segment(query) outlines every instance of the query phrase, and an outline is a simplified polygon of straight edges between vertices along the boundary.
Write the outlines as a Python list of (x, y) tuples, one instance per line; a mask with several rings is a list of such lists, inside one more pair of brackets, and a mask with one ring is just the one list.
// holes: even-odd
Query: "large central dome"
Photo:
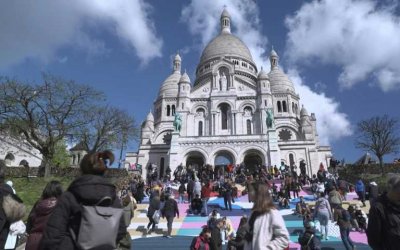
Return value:
[(201, 64), (211, 59), (216, 58), (223, 57), (221, 56), (229, 57), (229, 56), (241, 58), (253, 63), (254, 64), (250, 51), (246, 45), (237, 37), (229, 33), (222, 33), (216, 37), (207, 45), (202, 54), (200, 60), (200, 64)]
[(230, 57), (243, 60), (254, 65), (255, 66), (252, 56), (248, 48), (240, 39), (235, 36), (231, 34), (230, 23), (230, 15), (225, 8), (223, 12), (222, 12), (220, 20), (221, 30), (220, 34), (211, 41), (204, 49), (200, 59), (199, 67), (203, 66), (207, 62), (214, 59), (224, 57)]

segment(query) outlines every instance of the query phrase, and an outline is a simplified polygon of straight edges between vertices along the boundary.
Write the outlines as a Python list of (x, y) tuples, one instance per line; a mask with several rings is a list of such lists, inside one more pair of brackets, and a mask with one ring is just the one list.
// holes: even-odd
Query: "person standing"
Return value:
[(334, 214), (334, 221), (336, 221), (339, 227), (340, 231), (340, 235), (343, 243), (346, 249), (347, 250), (353, 250), (355, 246), (351, 239), (350, 240), (351, 221), (351, 216), (349, 212), (342, 207), (342, 205), (338, 205), (335, 209)]
[(328, 234), (328, 226), (329, 220), (332, 220), (332, 211), (330, 205), (328, 201), (324, 196), (324, 193), (319, 193), (318, 195), (319, 197), (316, 203), (314, 213), (314, 221), (317, 217), (319, 221), (321, 226), (321, 238), (327, 240), (329, 239)]
[(195, 183), (190, 177), (187, 185), (187, 190), (188, 202), (190, 203), (194, 196), (194, 194), (193, 196)]
[(184, 199), (186, 190), (185, 184), (182, 180), (180, 183), (180, 185), (178, 189), (179, 199), (179, 203), (183, 204), (184, 202), (185, 204), (185, 197)]
[(207, 181), (202, 188), (201, 193), (201, 197), (203, 204), (203, 213), (206, 217), (208, 214), (208, 202), (211, 195), (212, 190), (211, 183)]
[(368, 242), (372, 249), (377, 250), (385, 249), (390, 250), (398, 249), (400, 245), (400, 175), (390, 175), (387, 184), (387, 191), (379, 197), (369, 211), (369, 219), (366, 234), (367, 234)]
[(167, 220), (167, 233), (165, 237), (169, 238), (173, 237), (171, 236), (173, 221), (176, 215), (178, 219), (179, 217), (179, 211), (176, 200), (174, 198), (172, 194), (168, 194), (170, 195), (166, 196), (166, 200), (161, 212), (162, 216), (166, 218)]
[[(154, 214), (160, 209), (161, 205), (160, 195), (158, 190), (152, 192), (152, 196), (151, 196), (147, 214), (148, 219), (149, 217), (149, 222), (147, 226), (147, 234), (149, 234), (156, 229), (155, 228), (155, 227), (157, 223), (154, 220)], [(151, 230), (150, 228), (151, 226)]]
[(359, 179), (356, 184), (355, 189), (357, 190), (355, 190), (359, 198), (359, 199), (362, 203), (364, 207), (366, 206), (365, 203), (365, 187), (363, 181), (360, 179)]
[(211, 229), (206, 226), (205, 225), (198, 237), (193, 238), (190, 248), (190, 250), (209, 250), (210, 248)]
[(52, 181), (47, 184), (42, 193), (40, 200), (36, 202), (29, 215), (27, 220), (26, 231), (29, 236), (28, 236), (25, 249), (28, 250), (39, 250), (39, 244), (42, 238), (42, 235), (48, 219), (50, 216), (57, 203), (58, 198), (62, 195), (63, 191), (62, 187), (60, 182), (56, 181)]
[(247, 250), (259, 250), (266, 249), (266, 245), (270, 249), (286, 249), (289, 245), (289, 234), (282, 216), (273, 204), (272, 198), (266, 185), (258, 185), (256, 189), (256, 194), (254, 203), (248, 224), (249, 224), (249, 233), (247, 234), (244, 249)]
[(377, 199), (379, 195), (379, 191), (378, 186), (376, 182), (371, 182), (369, 185), (369, 197), (370, 207), (372, 207), (374, 203)]
[(211, 246), (210, 250), (222, 250), (222, 243), (221, 230), (223, 227), (223, 221), (222, 219), (218, 219), (216, 222), (216, 226), (211, 229), (211, 235), (210, 246)]
[(226, 210), (230, 209), (228, 210), (232, 211), (232, 187), (230, 182), (229, 179), (226, 179), (222, 189), (223, 189), (223, 196), (224, 200), (225, 210)]
[[(89, 153), (84, 156), (80, 163), (81, 176), (76, 178), (70, 185), (67, 191), (63, 193), (57, 202), (57, 204), (49, 218), (43, 233), (43, 237), (40, 244), (40, 249), (47, 250), (51, 250), (55, 249), (62, 250), (69, 250), (78, 249), (77, 243), (73, 238), (73, 234), (77, 235), (81, 226), (82, 212), (82, 204), (89, 206), (94, 206), (106, 198), (110, 198), (110, 207), (121, 209), (121, 202), (117, 196), (116, 187), (107, 180), (104, 175), (109, 165), (113, 164), (114, 156), (111, 151), (102, 151), (104, 152)], [(121, 215), (118, 227), (118, 231), (115, 239), (111, 237), (110, 242), (114, 242), (118, 243), (127, 235), (127, 227)], [(90, 235), (91, 239), (95, 239), (100, 235)]]

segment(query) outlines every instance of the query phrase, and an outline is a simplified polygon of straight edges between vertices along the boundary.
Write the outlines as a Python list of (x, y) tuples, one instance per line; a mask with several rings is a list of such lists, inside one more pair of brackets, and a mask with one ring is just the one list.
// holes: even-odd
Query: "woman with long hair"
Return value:
[(283, 218), (274, 205), (268, 187), (264, 184), (259, 184), (256, 189), (252, 211), (248, 224), (249, 226), (249, 230), (246, 237), (246, 241), (244, 249), (249, 250), (256, 250), (271, 249), (278, 250), (287, 248), (289, 244), (289, 234), (284, 222)]
[[(57, 204), (47, 222), (40, 245), (40, 249), (47, 250), (51, 250), (55, 249), (62, 250), (76, 250), (82, 248), (78, 246), (80, 227), (86, 224), (81, 222), (84, 209), (83, 206), (91, 207), (99, 205), (121, 209), (121, 201), (117, 196), (116, 187), (107, 180), (104, 175), (108, 168), (114, 161), (114, 154), (110, 151), (102, 151), (104, 152), (87, 153), (80, 162), (80, 169), (83, 175), (76, 178), (58, 200)], [(103, 249), (111, 249), (110, 244), (115, 245), (120, 242), (127, 233), (127, 228), (123, 216), (121, 216), (117, 230), (116, 235), (111, 235), (106, 239), (101, 239), (102, 235), (89, 235), (91, 240), (90, 244), (102, 244), (100, 242), (107, 245), (98, 245), (90, 248)]]
[(26, 250), (34, 250), (39, 249), (39, 244), (41, 240), (44, 229), (46, 225), (48, 219), (57, 203), (58, 198), (62, 195), (63, 189), (61, 183), (58, 181), (53, 180), (48, 183), (44, 189), (41, 196), (40, 200), (36, 202), (29, 215), (27, 223), (27, 233), (29, 234), (26, 245)]

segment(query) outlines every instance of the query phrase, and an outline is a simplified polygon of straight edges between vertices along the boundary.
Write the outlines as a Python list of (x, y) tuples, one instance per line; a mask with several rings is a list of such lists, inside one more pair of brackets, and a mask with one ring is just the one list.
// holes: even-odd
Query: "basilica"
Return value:
[(152, 110), (142, 124), (140, 145), (137, 152), (127, 152), (125, 160), (131, 166), (142, 166), (144, 175), (148, 165), (155, 165), (160, 176), (164, 175), (168, 167), (173, 171), (178, 165), (198, 167), (205, 164), (216, 165), (242, 164), (247, 167), (262, 165), (269, 166), (285, 164), (298, 166), (300, 161), (304, 161), (308, 174), (315, 174), (321, 163), (326, 167), (331, 157), (331, 147), (319, 145), (315, 113), (309, 114), (305, 107), (301, 105), (300, 98), (291, 81), (279, 66), (279, 56), (273, 49), (270, 53), (270, 71), (257, 67), (247, 46), (238, 37), (231, 33), (231, 18), (226, 8), (220, 16), (220, 33), (210, 41), (203, 51), (196, 69), (195, 79), (191, 80), (186, 72), (181, 71), (182, 59), (178, 53), (173, 60), (173, 71), (161, 85)]

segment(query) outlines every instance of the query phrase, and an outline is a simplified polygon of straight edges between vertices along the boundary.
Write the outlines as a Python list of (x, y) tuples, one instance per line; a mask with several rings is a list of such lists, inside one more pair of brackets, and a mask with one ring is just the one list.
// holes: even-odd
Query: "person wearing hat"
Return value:
[[(103, 175), (114, 160), (114, 154), (110, 151), (102, 151), (104, 152), (89, 153), (84, 156), (80, 164), (81, 176), (76, 178), (58, 200), (57, 204), (47, 222), (40, 245), (40, 249), (47, 250), (51, 250), (55, 249), (62, 250), (74, 250), (79, 248), (73, 239), (72, 232), (78, 235), (81, 222), (81, 216), (82, 204), (89, 206), (93, 206), (99, 203), (106, 197), (110, 197), (112, 202), (111, 207), (117, 208), (121, 208), (121, 202), (117, 196), (116, 187), (107, 180)], [(119, 224), (117, 236), (115, 242), (119, 243), (127, 233), (127, 228), (125, 224), (123, 216), (121, 216)]]
[(368, 188), (369, 190), (369, 198), (370, 206), (372, 207), (374, 203), (377, 199), (379, 195), (379, 191), (377, 183), (373, 181), (373, 182), (370, 183)]
[(388, 175), (387, 191), (379, 197), (369, 211), (369, 219), (366, 234), (367, 232), (368, 243), (372, 249), (377, 250), (385, 249), (389, 250), (399, 249), (400, 243), (400, 175), (396, 174)]

